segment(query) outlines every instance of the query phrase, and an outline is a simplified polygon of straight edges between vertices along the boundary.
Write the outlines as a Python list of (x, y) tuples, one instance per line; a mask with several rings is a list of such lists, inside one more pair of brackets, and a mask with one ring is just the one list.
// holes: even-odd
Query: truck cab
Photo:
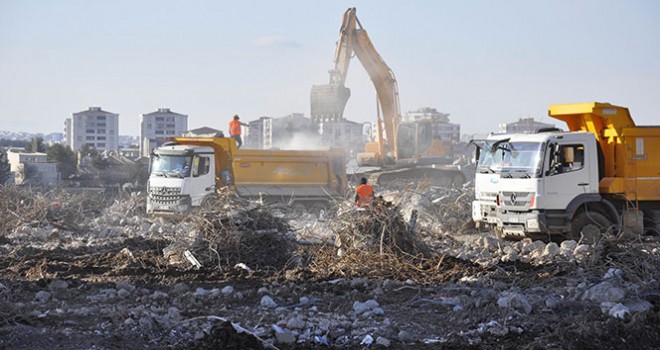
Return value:
[(148, 184), (147, 213), (162, 212), (185, 212), (192, 206), (200, 206), (205, 198), (215, 193), (216, 188), (215, 173), (215, 158), (213, 148), (204, 146), (180, 145), (171, 145), (157, 148), (152, 155)]
[(471, 141), (476, 147), (476, 158), (477, 162), (476, 169), (474, 186), (475, 194), (475, 199), (472, 203), (472, 218), (478, 228), (483, 225), (495, 226), (497, 222), (497, 198), (498, 184), (500, 176), (500, 171), (504, 157), (504, 148), (508, 139), (508, 135), (504, 134), (491, 134), (485, 139)]
[(559, 234), (570, 231), (570, 215), (573, 209), (586, 202), (600, 202), (601, 198), (598, 192), (598, 168), (596, 142), (592, 133), (584, 132), (554, 132), (550, 133), (512, 135), (505, 146), (500, 147), (505, 153), (500, 171), (497, 195), (498, 210), (497, 227), (505, 237), (520, 238), (542, 233)]

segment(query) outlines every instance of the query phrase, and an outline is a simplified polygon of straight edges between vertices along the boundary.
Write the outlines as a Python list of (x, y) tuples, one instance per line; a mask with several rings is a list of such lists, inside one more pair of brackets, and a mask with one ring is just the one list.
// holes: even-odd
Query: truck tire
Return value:
[(585, 244), (594, 244), (601, 240), (603, 232), (613, 224), (607, 217), (597, 212), (591, 212), (583, 211), (576, 214), (571, 222), (571, 230), (566, 238), (575, 240)]

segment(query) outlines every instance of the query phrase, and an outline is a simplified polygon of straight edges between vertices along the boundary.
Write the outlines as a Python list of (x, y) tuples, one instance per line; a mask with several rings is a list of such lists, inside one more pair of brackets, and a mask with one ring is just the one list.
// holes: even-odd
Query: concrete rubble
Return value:
[[(312, 215), (290, 215), (286, 208), (234, 202), (223, 208), (178, 218), (144, 216), (144, 197), (139, 194), (101, 201), (84, 209), (60, 197), (58, 213), (48, 213), (48, 195), (9, 193), (28, 204), (8, 208), (17, 215), (7, 214), (0, 238), (0, 316), (0, 347), (17, 349), (76, 348), (191, 348), (253, 348), (304, 349), (313, 347), (336, 348), (484, 348), (582, 348), (588, 345), (603, 348), (656, 348), (660, 341), (660, 243), (657, 236), (643, 237), (634, 242), (606, 242), (593, 246), (576, 242), (500, 241), (489, 230), (478, 230), (468, 221), (472, 187), (456, 189), (431, 188), (424, 192), (399, 190), (393, 209), (382, 214), (394, 219), (379, 227), (380, 233), (396, 227), (390, 242), (402, 250), (388, 249), (388, 237), (370, 236), (372, 227), (340, 222), (369, 214), (356, 212), (349, 202), (339, 204), (334, 213), (322, 219)], [(353, 249), (338, 245), (342, 228), (351, 228)], [(407, 225), (413, 210), (419, 211), (417, 227), (412, 233)]]

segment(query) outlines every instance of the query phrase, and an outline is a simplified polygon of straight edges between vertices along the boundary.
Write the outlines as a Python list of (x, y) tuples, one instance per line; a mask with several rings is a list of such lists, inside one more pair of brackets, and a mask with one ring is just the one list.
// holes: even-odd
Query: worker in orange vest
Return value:
[(239, 121), (240, 119), (238, 115), (234, 115), (233, 120), (229, 123), (229, 127), (230, 137), (235, 139), (237, 144), (237, 148), (240, 148), (242, 145), (242, 140), (241, 135), (242, 131), (241, 126), (245, 126), (248, 127), (249, 125), (245, 123), (243, 123)]
[(372, 203), (375, 197), (373, 187), (367, 183), (367, 179), (363, 177), (360, 181), (361, 184), (356, 188), (356, 192), (355, 201), (357, 206), (362, 207), (369, 207)]

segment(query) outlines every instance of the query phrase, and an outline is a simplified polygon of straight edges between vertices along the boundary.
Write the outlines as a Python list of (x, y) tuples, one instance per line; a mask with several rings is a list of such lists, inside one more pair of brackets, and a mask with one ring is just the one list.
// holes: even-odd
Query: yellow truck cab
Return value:
[(566, 238), (592, 242), (599, 238), (602, 231), (613, 225), (623, 225), (640, 234), (646, 230), (657, 230), (660, 219), (660, 127), (644, 127), (636, 126), (626, 108), (604, 103), (587, 103), (555, 105), (550, 107), (549, 116), (566, 122), (569, 132), (554, 131), (531, 134), (511, 134), (509, 140), (500, 146), (504, 153), (498, 186), (498, 201), (497, 224), (498, 232), (505, 237), (521, 237), (550, 238), (554, 235), (560, 235)]
[(226, 188), (240, 197), (258, 199), (268, 202), (284, 202), (293, 206), (322, 209), (327, 207), (330, 199), (344, 196), (346, 186), (345, 163), (344, 152), (340, 148), (318, 151), (274, 150), (238, 150), (234, 139), (229, 138), (172, 138), (170, 142), (154, 150), (150, 167), (150, 175), (148, 184), (147, 213), (161, 213), (184, 212), (191, 208), (206, 205), (219, 189)]

